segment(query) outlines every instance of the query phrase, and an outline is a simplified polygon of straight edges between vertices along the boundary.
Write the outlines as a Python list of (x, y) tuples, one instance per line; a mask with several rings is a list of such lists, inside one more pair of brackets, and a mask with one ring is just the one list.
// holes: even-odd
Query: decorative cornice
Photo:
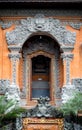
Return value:
[(64, 22), (66, 21), (61, 22), (65, 25), (69, 25), (73, 28), (79, 30), (81, 28), (82, 24), (82, 22), (77, 21), (79, 22), (68, 21)]
[(13, 45), (12, 46), (8, 46), (8, 49), (12, 52), (16, 52), (17, 53), (18, 51), (18, 54), (21, 49), (21, 46), (17, 46)]
[(30, 17), (26, 19), (21, 19), (20, 21), (20, 25), (16, 26), (15, 30), (6, 33), (6, 37), (8, 44), (8, 45), (12, 45), (13, 44), (18, 46), (18, 45), (22, 47), (24, 43), (29, 37), (31, 34), (39, 32), (43, 32), (48, 33), (58, 41), (58, 42), (61, 46), (63, 45), (70, 46), (74, 46), (76, 38), (76, 34), (75, 32), (71, 32), (67, 30), (66, 31), (65, 25), (64, 27), (58, 19), (48, 18), (43, 17), (43, 15), (40, 16), (40, 14), (38, 17), (30, 18)]
[(67, 46), (63, 45), (65, 46), (61, 46), (61, 50), (64, 52), (71, 52), (74, 48), (74, 46)]
[[(10, 28), (14, 23), (17, 27), (17, 25), (20, 25), (20, 20), (9, 20), (11, 19), (7, 20), (8, 19), (4, 20), (0, 20), (0, 25), (2, 29), (5, 29)], [(69, 20), (71, 21), (67, 20), (64, 21), (60, 20), (61, 22), (64, 26), (68, 25), (75, 29), (79, 30), (81, 28), (82, 24), (82, 22), (78, 21), (78, 22), (73, 21), (75, 20)]]
[(27, 17), (28, 16), (33, 17), (37, 14), (41, 14), (40, 13), (45, 15), (46, 16), (50, 17), (55, 16), (82, 16), (82, 10), (76, 9), (75, 10), (73, 9), (74, 10), (68, 9), (70, 10), (60, 9), (62, 10), (54, 9), (18, 9), (20, 10), (16, 9), (2, 9), (4, 10), (0, 10), (0, 17), (1, 17), (5, 16), (4, 17), (8, 16), (6, 17), (10, 16), (8, 17), (12, 16), (10, 17), (16, 16), (14, 17), (19, 16), (23, 17), (21, 16), (25, 17), (23, 16)]
[(21, 57), (20, 53), (11, 53), (8, 55), (11, 60), (19, 60), (20, 56)]
[(61, 58), (63, 58), (63, 60), (69, 60), (67, 59), (72, 60), (74, 55), (70, 53), (69, 54), (63, 53), (62, 55), (61, 53)]

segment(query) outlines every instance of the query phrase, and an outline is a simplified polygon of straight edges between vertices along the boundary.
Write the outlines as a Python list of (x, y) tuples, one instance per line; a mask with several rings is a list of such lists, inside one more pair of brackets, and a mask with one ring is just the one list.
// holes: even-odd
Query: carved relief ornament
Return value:
[(18, 46), (18, 45), (22, 47), (22, 46), (27, 39), (28, 39), (31, 34), (39, 32), (42, 32), (50, 34), (53, 38), (55, 38), (60, 45), (61, 46), (74, 46), (76, 37), (76, 33), (75, 32), (71, 32), (67, 30), (66, 29), (59, 20), (51, 18), (46, 18), (42, 16), (41, 15), (41, 18), (39, 14), (38, 17), (30, 18), (29, 17), (26, 19), (22, 19), (20, 20), (20, 24), (16, 26), (16, 27), (13, 31), (9, 32), (6, 33), (6, 38), (8, 45), (14, 45)]

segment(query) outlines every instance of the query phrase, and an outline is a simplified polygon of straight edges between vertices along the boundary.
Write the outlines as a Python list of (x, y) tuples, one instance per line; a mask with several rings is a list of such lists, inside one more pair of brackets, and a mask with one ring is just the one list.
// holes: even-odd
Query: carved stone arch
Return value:
[[(60, 49), (59, 51), (59, 47), (56, 43), (57, 47), (55, 49), (53, 45), (55, 43), (50, 44), (50, 41), (49, 44), (45, 42), (44, 44), (41, 44), (41, 48), (38, 47), (40, 47), (38, 42), (37, 44), (33, 39), (33, 43), (31, 41), (29, 46), (28, 44), (28, 48), (26, 46), (23, 48), (24, 66), (24, 81), (23, 79), (24, 83), (24, 91), (21, 92), (23, 92), (22, 95), (24, 99), (27, 96), (28, 103), (30, 100), (30, 92), (29, 92), (31, 84), (30, 84), (32, 81), (29, 83), (30, 79), (28, 78), (27, 80), (26, 77), (30, 77), (31, 73), (31, 60), (33, 57), (37, 57), (38, 55), (42, 55), (51, 59), (51, 73), (52, 71), (51, 76), (52, 78), (50, 79), (52, 80), (51, 83), (52, 88), (51, 93), (52, 93), (51, 96), (52, 94), (51, 100), (54, 101), (54, 99), (60, 96), (59, 94), (59, 90), (58, 90), (60, 87), (59, 80), (60, 80), (59, 76), (60, 78), (59, 74), (60, 76), (59, 62), (59, 58), (60, 52), (59, 54)], [(25, 94), (27, 89), (28, 93), (27, 95)], [(27, 69), (26, 69), (27, 67), (26, 66), (30, 67)], [(29, 45), (29, 42), (27, 42), (28, 43)], [(28, 85), (28, 89), (27, 87)]]
[[(58, 45), (59, 47), (60, 45), (56, 38), (53, 36), (48, 32), (40, 31), (41, 32), (38, 31), (36, 32), (35, 32), (30, 35), (29, 36), (26, 40), (26, 41), (31, 38), (35, 36), (39, 36), (37, 35), (41, 36), (45, 36), (49, 37), (55, 41)], [(25, 43), (25, 42), (24, 41), (24, 43)], [(24, 44), (23, 43), (23, 45), (24, 45)]]
[[(30, 37), (24, 44), (22, 48), (23, 56), (23, 61), (24, 59), (23, 66), (23, 87), (24, 85), (21, 97), (24, 98), (28, 97), (27, 98), (28, 103), (30, 100), (30, 96), (31, 98), (30, 93), (31, 93), (30, 90), (30, 86), (31, 86), (33, 85), (29, 83), (33, 83), (32, 82), (30, 78), (32, 73), (31, 74), (32, 70), (31, 68), (32, 64), (31, 60), (33, 57), (37, 57), (38, 55), (42, 55), (46, 57), (50, 58), (51, 64), (51, 72), (54, 72), (50, 74), (52, 75), (51, 78), (52, 76), (51, 81), (52, 79), (51, 83), (52, 89), (50, 93), (51, 93), (53, 94), (50, 94), (54, 96), (51, 96), (51, 100), (54, 101), (55, 97), (59, 97), (61, 95), (57, 94), (60, 92), (58, 92), (58, 88), (60, 88), (60, 82), (59, 84), (60, 77), (59, 79), (60, 75), (59, 77), (60, 72), (59, 69), (60, 71), (59, 66), (59, 62), (60, 48), (57, 42), (53, 42), (55, 41), (50, 37), (50, 39), (48, 39), (48, 36), (44, 35), (42, 37), (42, 34), (45, 34), (42, 32), (43, 33), (38, 33), (38, 36), (36, 32), (35, 35), (32, 35), (35, 33), (33, 33)], [(41, 37), (40, 42), (38, 38), (40, 38), (39, 36), (41, 36)], [(53, 45), (56, 43), (56, 46)], [(26, 93), (28, 90), (28, 94)], [(27, 79), (25, 78), (28, 77)], [(33, 38), (34, 37), (34, 40)]]
[(69, 49), (70, 45), (73, 49), (75, 42), (76, 38), (76, 34), (75, 32), (71, 32), (64, 27), (66, 26), (63, 26), (61, 22), (57, 19), (43, 17), (43, 15), (36, 15), (38, 16), (33, 18), (29, 17), (26, 19), (22, 19), (20, 20), (20, 24), (16, 26), (16, 27), (13, 31), (9, 32), (6, 33), (6, 37), (8, 45), (22, 46), (20, 47), (22, 47), (24, 43), (30, 36), (31, 35), (34, 33), (35, 33), (39, 32), (38, 33), (42, 32), (46, 33), (46, 32), (50, 34), (50, 35), (56, 39), (61, 47), (64, 46), (68, 47)]

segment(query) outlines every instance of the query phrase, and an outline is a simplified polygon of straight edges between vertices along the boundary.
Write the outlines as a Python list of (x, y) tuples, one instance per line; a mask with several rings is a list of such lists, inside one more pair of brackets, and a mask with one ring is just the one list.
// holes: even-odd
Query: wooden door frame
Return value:
[(54, 75), (55, 77), (54, 72), (55, 74), (54, 69), (54, 61), (55, 63), (54, 58), (55, 60), (54, 55), (51, 54), (47, 52), (41, 51), (36, 51), (38, 52), (33, 52), (33, 53), (29, 55), (28, 53), (27, 57), (28, 61), (28, 66), (27, 64), (28, 68), (27, 66), (28, 70), (29, 71), (25, 71), (28, 73), (27, 82), (27, 86), (26, 84), (28, 92), (27, 93), (27, 104), (29, 101), (29, 104), (32, 104), (32, 102), (34, 106), (34, 102), (38, 101), (36, 100), (32, 100), (31, 97), (31, 90), (32, 86), (31, 88), (32, 84), (31, 85), (32, 81), (32, 59), (33, 57), (37, 57), (38, 55), (42, 55), (51, 59), (51, 64), (50, 68), (51, 72), (50, 73), (51, 77), (50, 81), (51, 79), (50, 83), (51, 81), (50, 86), (50, 96), (51, 100), (50, 98), (51, 104), (53, 101), (53, 105), (55, 102), (55, 98), (54, 93), (55, 95), (55, 89), (54, 84), (55, 86)]

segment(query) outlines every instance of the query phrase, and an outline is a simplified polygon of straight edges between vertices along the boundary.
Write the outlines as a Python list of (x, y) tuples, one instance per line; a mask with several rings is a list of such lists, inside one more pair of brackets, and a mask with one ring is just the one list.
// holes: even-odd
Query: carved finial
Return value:
[(41, 13), (37, 14), (36, 13), (35, 18), (44, 18), (45, 17), (44, 14), (39, 14)]

